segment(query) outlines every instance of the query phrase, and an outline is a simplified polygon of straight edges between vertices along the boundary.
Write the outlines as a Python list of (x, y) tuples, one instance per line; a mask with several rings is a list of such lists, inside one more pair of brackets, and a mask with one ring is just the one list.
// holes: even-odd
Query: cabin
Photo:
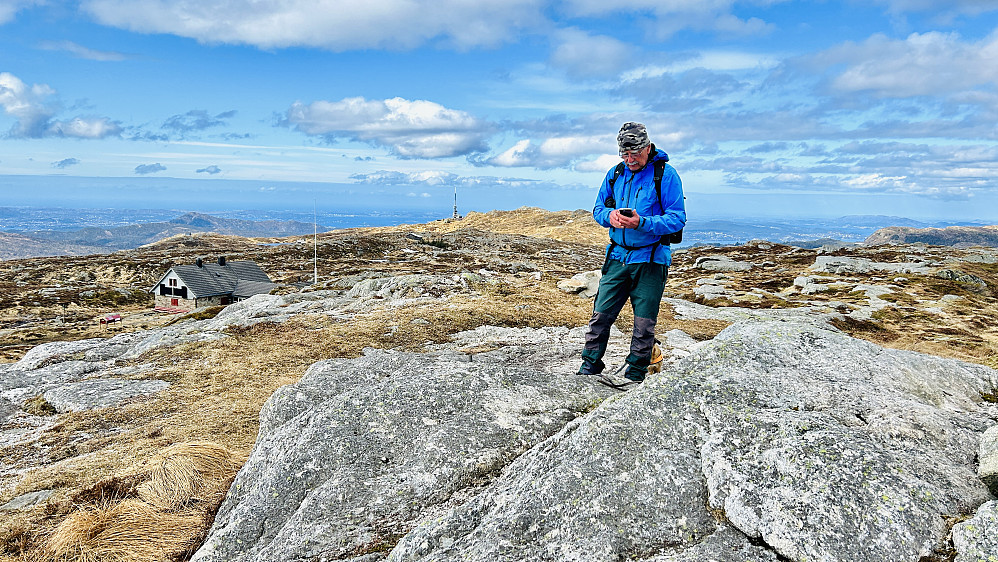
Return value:
[(225, 257), (219, 257), (217, 262), (206, 263), (201, 258), (197, 259), (194, 265), (180, 265), (170, 268), (149, 291), (155, 295), (154, 305), (156, 311), (173, 313), (188, 312), (201, 307), (226, 305), (246, 299), (257, 294), (266, 294), (280, 285), (273, 283), (267, 274), (253, 261), (227, 261)]

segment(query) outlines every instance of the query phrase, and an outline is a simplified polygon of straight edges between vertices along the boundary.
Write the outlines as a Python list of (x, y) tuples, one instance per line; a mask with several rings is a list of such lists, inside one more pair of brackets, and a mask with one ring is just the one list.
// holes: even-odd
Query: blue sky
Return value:
[(589, 208), (605, 171), (617, 162), (615, 134), (623, 121), (642, 121), (683, 177), (690, 215), (798, 215), (879, 214), (998, 221), (998, 0), (891, 0), (784, 2), (776, 0), (634, 0), (620, 4), (594, 0), (433, 0), (196, 0), (0, 0), (0, 205), (43, 204), (184, 208), (402, 208), (450, 210), (456, 186), (464, 211), (534, 205), (552, 209)]

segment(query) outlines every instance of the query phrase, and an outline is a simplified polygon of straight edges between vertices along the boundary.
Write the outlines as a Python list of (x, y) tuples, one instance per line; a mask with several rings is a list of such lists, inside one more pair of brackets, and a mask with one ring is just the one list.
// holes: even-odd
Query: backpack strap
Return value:
[(604, 201), (604, 206), (610, 208), (616, 208), (616, 201), (613, 194), (613, 187), (617, 179), (624, 171), (624, 163), (620, 162), (615, 168), (612, 176), (608, 181), (608, 185), (610, 189), (610, 193)]
[(659, 203), (661, 208), (661, 183), (663, 178), (666, 161), (662, 160), (657, 160), (653, 162), (654, 168), (654, 183)]
[(621, 162), (615, 167), (613, 175), (608, 182), (610, 188), (612, 189), (618, 177), (623, 173), (625, 166), (624, 162)]

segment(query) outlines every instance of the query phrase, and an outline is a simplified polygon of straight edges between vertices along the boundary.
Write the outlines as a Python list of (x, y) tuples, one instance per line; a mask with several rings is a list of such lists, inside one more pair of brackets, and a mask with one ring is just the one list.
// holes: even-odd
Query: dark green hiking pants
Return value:
[(667, 276), (667, 268), (664, 264), (646, 263), (624, 264), (615, 260), (607, 260), (604, 266), (594, 306), (594, 312), (589, 324), (582, 356), (584, 361), (602, 367), (602, 358), (605, 353), (611, 327), (616, 320), (626, 301), (630, 299), (634, 316), (634, 323), (629, 356), (626, 360), (628, 367), (628, 375), (634, 378), (643, 378), (648, 369), (655, 340), (654, 331)]

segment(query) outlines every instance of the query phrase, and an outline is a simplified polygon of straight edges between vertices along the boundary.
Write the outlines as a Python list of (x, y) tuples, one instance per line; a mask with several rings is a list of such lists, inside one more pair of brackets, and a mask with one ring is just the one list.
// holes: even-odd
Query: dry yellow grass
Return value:
[(152, 506), (162, 509), (176, 509), (193, 501), (212, 501), (220, 493), (224, 494), (225, 490), (220, 488), (238, 471), (238, 465), (234, 462), (228, 449), (212, 442), (194, 442), (173, 445), (161, 451), (148, 462), (149, 479), (138, 486), (137, 491), (139, 498)]
[(383, 227), (379, 230), (417, 230), (421, 232), (447, 233), (470, 228), (485, 230), (498, 233), (523, 235), (569, 242), (600, 245), (607, 241), (607, 231), (594, 221), (591, 211), (585, 210), (551, 212), (539, 208), (529, 207), (522, 207), (515, 210), (507, 211), (494, 210), (486, 213), (470, 212), (460, 220), (443, 220), (417, 225), (404, 225), (400, 227)]
[[(360, 356), (364, 347), (419, 351), (428, 343), (447, 342), (453, 333), (486, 325), (525, 327), (585, 325), (591, 314), (593, 301), (559, 292), (551, 275), (567, 276), (579, 269), (579, 263), (539, 260), (545, 276), (543, 281), (507, 276), (503, 282), (472, 284), (473, 293), (396, 307), (373, 304), (370, 310), (347, 321), (326, 316), (304, 316), (279, 324), (264, 324), (232, 331), (230, 339), (161, 349), (135, 361), (156, 366), (154, 376), (171, 382), (171, 388), (149, 400), (117, 408), (60, 415), (59, 423), (46, 432), (39, 445), (50, 450), (50, 463), (24, 476), (14, 494), (53, 488), (57, 493), (45, 504), (0, 520), (0, 562), (36, 560), (160, 560), (167, 552), (182, 559), (184, 551), (197, 543), (210, 522), (205, 516), (227, 487), (227, 480), (249, 455), (257, 435), (261, 405), (279, 387), (297, 381), (314, 361), (331, 358)], [(397, 256), (405, 246), (388, 244), (375, 233), (416, 231), (454, 238), (451, 233), (465, 228), (511, 234), (542, 236), (600, 247), (607, 234), (592, 221), (589, 211), (550, 213), (536, 209), (469, 214), (465, 219), (382, 229), (354, 229), (319, 235), (323, 241), (335, 242), (337, 275), (347, 275), (373, 268), (371, 257)], [(850, 333), (886, 345), (969, 359), (998, 367), (993, 299), (970, 295), (964, 311), (947, 328), (980, 335), (984, 341), (961, 347), (927, 320), (906, 315), (881, 320), (879, 333), (864, 325), (846, 327)], [(778, 262), (781, 273), (760, 270), (729, 277), (744, 291), (758, 286), (777, 293), (814, 260), (811, 253), (795, 253)], [(729, 322), (676, 320), (671, 308), (663, 306), (658, 329), (680, 328), (698, 340), (711, 339)], [(107, 542), (111, 536), (121, 545), (133, 544), (151, 525), (171, 529), (177, 540), (145, 539), (161, 553), (125, 558)], [(704, 274), (691, 267), (698, 255), (726, 250), (691, 250), (678, 254), (670, 286), (685, 287), (680, 295), (691, 299), (693, 283)], [(468, 268), (464, 255), (448, 257), (426, 254), (427, 261), (404, 266), (449, 274)], [(969, 270), (998, 286), (998, 272), (980, 266)], [(5, 458), (29, 457), (36, 451), (0, 448)], [(626, 306), (616, 325), (626, 333), (633, 318)], [(925, 296), (935, 298), (953, 289), (948, 283)], [(163, 259), (179, 259), (175, 250), (164, 250)], [(272, 257), (289, 270), (298, 266)], [(310, 251), (300, 258), (310, 265)], [(341, 247), (355, 253), (339, 255)]]
[(175, 512), (163, 511), (143, 501), (132, 499), (110, 504), (83, 507), (65, 519), (55, 530), (45, 543), (42, 551), (53, 561), (64, 562), (158, 562), (176, 559), (191, 548), (193, 539), (199, 536), (205, 524), (204, 513), (200, 510)]
[[(39, 550), (52, 560), (71, 562), (111, 562), (126, 561), (149, 562), (177, 559), (197, 546), (238, 468), (232, 461), (230, 450), (210, 442), (177, 443), (162, 450), (142, 466), (133, 468), (130, 475), (107, 484), (102, 483), (78, 495), (77, 500), (90, 496), (99, 498), (95, 503), (82, 505), (62, 521), (48, 536)], [(114, 487), (116, 492), (126, 495), (137, 494), (138, 498), (131, 497), (117, 498), (107, 492)], [(143, 482), (134, 487), (128, 484), (139, 480)]]
[[(41, 540), (32, 531), (50, 531), (61, 521), (119, 521), (116, 510), (106, 514), (121, 498), (142, 502), (157, 512), (173, 512), (183, 508), (189, 496), (211, 496), (211, 475), (228, 471), (230, 478), (249, 455), (257, 435), (261, 406), (278, 387), (297, 381), (312, 363), (327, 358), (360, 356), (364, 347), (421, 351), (427, 342), (442, 343), (454, 333), (484, 325), (516, 326), (583, 325), (591, 314), (591, 302), (557, 290), (554, 279), (540, 283), (531, 280), (475, 285), (479, 293), (402, 307), (377, 308), (346, 321), (320, 316), (304, 316), (279, 324), (266, 323), (231, 331), (231, 338), (209, 343), (187, 344), (154, 352), (136, 361), (158, 365), (156, 376), (172, 383), (170, 388), (153, 399), (123, 407), (62, 415), (60, 423), (45, 434), (42, 443), (53, 448), (67, 447), (66, 460), (32, 471), (19, 483), (17, 494), (44, 489), (60, 490), (48, 504), (26, 513), (20, 525), (0, 524), (0, 542), (17, 543), (3, 549), (8, 553), (23, 553), (15, 560), (29, 560), (40, 555)], [(67, 497), (88, 493), (98, 501), (83, 514), (71, 515), (72, 504)], [(115, 477), (131, 481), (102, 490), (99, 485)], [(70, 445), (82, 433), (92, 436), (86, 443)], [(227, 458), (215, 456), (216, 447), (232, 452)], [(186, 514), (169, 525), (188, 525)], [(69, 560), (63, 539), (61, 559)], [(103, 560), (116, 560), (110, 552)]]

